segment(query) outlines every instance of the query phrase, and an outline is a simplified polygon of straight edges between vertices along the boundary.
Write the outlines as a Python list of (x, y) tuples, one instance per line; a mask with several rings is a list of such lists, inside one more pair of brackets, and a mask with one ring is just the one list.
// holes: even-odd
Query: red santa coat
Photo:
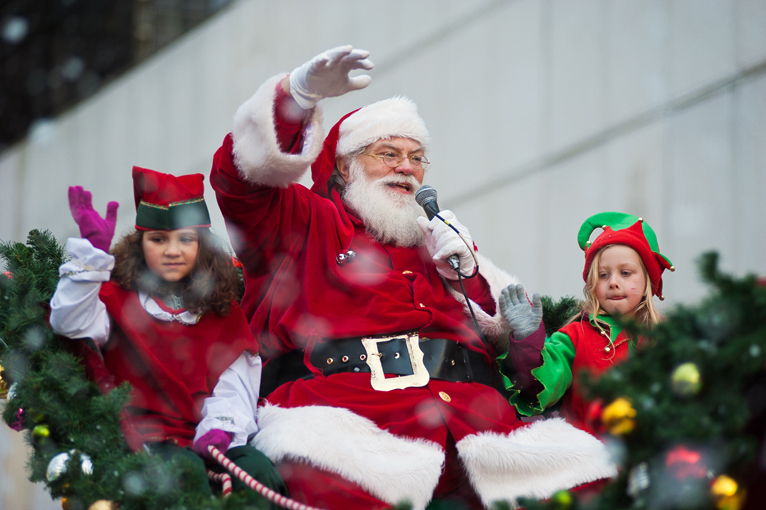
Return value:
[[(448, 434), (452, 435), (475, 488), (487, 506), (496, 499), (514, 499), (521, 495), (549, 495), (554, 490), (614, 474), (611, 463), (598, 461), (589, 469), (553, 474), (550, 480), (529, 479), (530, 466), (519, 460), (518, 472), (509, 471), (490, 461), (484, 449), (492, 450), (496, 460), (504, 449), (529, 458), (527, 436), (513, 432), (526, 425), (516, 420), (515, 411), (498, 391), (486, 385), (432, 379), (425, 387), (381, 392), (371, 388), (369, 373), (340, 373), (327, 377), (308, 361), (315, 344), (336, 339), (416, 331), (423, 337), (448, 339), (484, 355), (487, 370), (494, 369), (490, 357), (456, 297), (444, 286), (425, 248), (404, 248), (380, 244), (365, 231), (363, 224), (346, 210), (336, 191), (327, 198), (294, 183), (320, 153), (321, 114), (317, 108), (304, 131), (303, 149), (298, 155), (280, 152), (273, 121), (275, 87), (283, 75), (267, 81), (235, 115), (234, 129), (216, 153), (210, 178), (237, 254), (244, 266), (247, 290), (242, 303), (265, 360), (305, 347), (304, 362), (316, 377), (285, 384), (268, 396), (268, 405), (259, 409), (257, 447), (276, 461), (295, 458), (337, 473), (360, 485), (377, 497), (392, 504), (408, 498), (417, 509), (428, 503), (441, 471)], [(558, 422), (540, 427), (539, 433), (559, 445), (584, 440), (597, 458), (605, 452), (574, 430), (561, 431)], [(493, 322), (494, 304), (485, 280), (472, 283), (471, 297), (483, 306), (485, 322)], [(335, 257), (351, 250), (357, 253), (352, 263), (339, 266)], [(562, 460), (554, 448), (542, 463), (552, 467)], [(313, 189), (326, 189), (327, 174)], [(512, 282), (510, 276), (497, 288)]]
[(222, 372), (227, 368), (246, 350), (258, 352), (241, 309), (233, 302), (229, 315), (222, 316), (212, 313), (204, 314), (196, 324), (188, 325), (175, 321), (165, 321), (154, 318), (142, 307), (137, 294), (122, 288), (110, 281), (101, 286), (99, 297), (113, 321), (112, 334), (102, 350), (105, 365), (114, 378), (115, 384), (130, 383), (133, 388), (127, 409), (133, 426), (140, 435), (143, 442), (170, 440), (183, 447), (191, 446), (197, 423), (202, 419), (200, 411), (205, 398), (210, 396)]

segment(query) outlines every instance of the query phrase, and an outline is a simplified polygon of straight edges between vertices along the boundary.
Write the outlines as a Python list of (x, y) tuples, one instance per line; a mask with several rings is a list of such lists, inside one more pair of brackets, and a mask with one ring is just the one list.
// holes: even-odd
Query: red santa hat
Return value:
[(133, 166), (134, 197), (137, 211), (136, 222), (136, 230), (170, 230), (193, 227), (211, 227), (209, 214), (204, 199), (204, 174), (196, 174), (175, 176), (158, 172), (152, 170)]
[(416, 104), (409, 99), (401, 96), (396, 96), (369, 105), (349, 113), (338, 121), (325, 138), (323, 150), (312, 166), (313, 191), (323, 196), (329, 196), (328, 183), (334, 169), (336, 156), (345, 156), (378, 140), (396, 137), (411, 138), (426, 147), (430, 140), (424, 121), (418, 114)]
[[(590, 217), (583, 223), (578, 234), (578, 243), (585, 253), (585, 265), (582, 278), (587, 282), (588, 275), (595, 255), (603, 248), (608, 245), (619, 244), (629, 246), (638, 253), (649, 275), (652, 285), (652, 292), (662, 300), (662, 274), (665, 269), (675, 270), (670, 260), (659, 252), (656, 235), (651, 227), (641, 218), (620, 212), (603, 212)], [(591, 234), (596, 228), (602, 228), (603, 232), (591, 243), (587, 241)]]

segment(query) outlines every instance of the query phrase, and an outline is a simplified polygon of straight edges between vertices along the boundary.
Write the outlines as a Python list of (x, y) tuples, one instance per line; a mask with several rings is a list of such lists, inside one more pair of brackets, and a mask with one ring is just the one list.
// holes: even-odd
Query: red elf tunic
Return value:
[(228, 315), (222, 316), (212, 313), (203, 314), (196, 324), (188, 325), (175, 320), (169, 321), (158, 320), (144, 310), (136, 292), (126, 290), (110, 281), (102, 284), (99, 295), (113, 321), (111, 337), (102, 350), (105, 364), (115, 379), (116, 385), (126, 381), (133, 387), (131, 400), (127, 407), (133, 425), (144, 441), (172, 441), (183, 447), (190, 446), (194, 437), (196, 424), (202, 419), (200, 411), (205, 398), (210, 396), (222, 372), (227, 368), (246, 350), (258, 351), (241, 308), (233, 303)]
[(531, 377), (540, 383), (536, 385), (537, 393), (531, 394), (522, 388), (514, 387), (510, 380), (506, 377), (506, 386), (515, 394), (510, 400), (521, 414), (529, 416), (539, 414), (560, 401), (561, 405), (559, 412), (571, 423), (580, 428), (591, 431), (587, 423), (587, 412), (590, 402), (583, 397), (576, 382), (580, 372), (585, 371), (594, 376), (600, 374), (628, 358), (630, 351), (630, 344), (622, 330), (611, 317), (602, 315), (598, 318), (605, 323), (603, 331), (595, 326), (591, 317), (589, 321), (580, 321), (569, 324), (547, 338), (541, 353), (542, 365), (531, 370)]

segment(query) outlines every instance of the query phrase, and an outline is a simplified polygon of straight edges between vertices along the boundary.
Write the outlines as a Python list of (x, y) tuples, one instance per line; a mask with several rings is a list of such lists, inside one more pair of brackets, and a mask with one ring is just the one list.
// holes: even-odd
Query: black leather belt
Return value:
[[(476, 382), (498, 388), (497, 371), (487, 364), (485, 354), (470, 350), (451, 340), (420, 338), (418, 344), (424, 355), (423, 362), (431, 378), (455, 382)], [(371, 373), (366, 357), (369, 355), (358, 337), (352, 339), (334, 340), (315, 345), (310, 357), (310, 363), (326, 376), (344, 372), (361, 373)], [(282, 384), (299, 379), (309, 379), (314, 376), (304, 363), (304, 350), (296, 350), (269, 361), (264, 367), (262, 376), (261, 395), (265, 397)], [(377, 343), (381, 363), (384, 373), (399, 376), (413, 375), (412, 364), (405, 341), (400, 337), (389, 341)]]

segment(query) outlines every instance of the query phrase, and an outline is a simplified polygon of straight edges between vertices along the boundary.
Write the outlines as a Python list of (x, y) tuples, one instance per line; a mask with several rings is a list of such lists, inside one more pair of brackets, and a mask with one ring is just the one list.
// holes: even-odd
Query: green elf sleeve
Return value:
[[(543, 390), (538, 394), (532, 397), (523, 394), (505, 374), (501, 375), (505, 389), (510, 393), (509, 401), (521, 415), (531, 416), (543, 413), (545, 409), (558, 402), (570, 386), (572, 381), (572, 366), (575, 355), (575, 350), (572, 340), (566, 333), (556, 332), (546, 339), (541, 355), (543, 361), (542, 365), (531, 371), (532, 376), (542, 384)], [(506, 352), (497, 358), (501, 361), (507, 357)]]

